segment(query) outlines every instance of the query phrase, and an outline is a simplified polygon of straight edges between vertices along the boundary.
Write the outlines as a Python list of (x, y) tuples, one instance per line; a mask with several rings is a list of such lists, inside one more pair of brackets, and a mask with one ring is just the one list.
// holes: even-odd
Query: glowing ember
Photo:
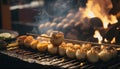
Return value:
[(98, 38), (98, 42), (100, 45), (103, 39), (102, 36), (101, 36), (99, 31), (97, 30), (96, 30), (93, 37), (96, 38)]
[(104, 42), (108, 42), (108, 41), (105, 37)]
[(111, 43), (115, 43), (116, 40), (115, 37), (114, 37), (111, 42)]

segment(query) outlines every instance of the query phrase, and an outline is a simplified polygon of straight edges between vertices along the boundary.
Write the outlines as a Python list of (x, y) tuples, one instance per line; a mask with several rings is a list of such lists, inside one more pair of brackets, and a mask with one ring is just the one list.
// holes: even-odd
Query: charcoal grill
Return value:
[(118, 56), (115, 58), (107, 62), (104, 62), (100, 61), (94, 64), (95, 63), (91, 63), (86, 60), (79, 60), (73, 59), (69, 59), (66, 57), (62, 57), (58, 55), (52, 55), (48, 53), (41, 53), (35, 50), (34, 50), (27, 48), (12, 48), (14, 49), (6, 50), (1, 50), (0, 53), (7, 55), (11, 57), (12, 57), (22, 60), (20, 61), (24, 61), (30, 63), (35, 63), (41, 65), (50, 66), (57, 67), (61, 69), (120, 69), (120, 52), (118, 52)]

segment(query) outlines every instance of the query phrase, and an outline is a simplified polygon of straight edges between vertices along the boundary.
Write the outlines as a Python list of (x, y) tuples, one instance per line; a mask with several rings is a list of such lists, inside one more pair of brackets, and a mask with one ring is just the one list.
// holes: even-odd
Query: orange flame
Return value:
[(96, 29), (93, 37), (96, 38), (98, 38), (98, 42), (100, 45), (103, 39), (102, 36), (101, 36), (99, 31), (97, 30)]
[(108, 42), (108, 41), (105, 37), (104, 42)]
[(98, 0), (100, 1), (96, 0), (98, 1), (94, 0), (88, 0), (87, 6), (88, 7), (84, 9), (84, 13), (83, 17), (94, 18), (92, 17), (97, 17), (101, 19), (103, 23), (104, 28), (107, 28), (109, 23), (112, 24), (117, 22), (117, 20), (116, 16), (112, 15), (109, 15), (109, 12), (112, 7), (112, 4), (110, 0)]
[(116, 41), (115, 37), (114, 37), (111, 42), (111, 43), (115, 43)]
[[(71, 12), (70, 10), (66, 17), (62, 19), (61, 17), (61, 22), (59, 24), (55, 23), (53, 24), (58, 28), (62, 28), (62, 26), (64, 30), (65, 27), (70, 27), (82, 24), (83, 25), (84, 27), (88, 27), (86, 26), (84, 26), (85, 25), (88, 23), (89, 23), (89, 19), (91, 18), (98, 17), (100, 20), (101, 18), (101, 20), (103, 24), (103, 26), (105, 29), (108, 28), (108, 24), (110, 23), (111, 24), (117, 23), (118, 22), (116, 16), (112, 15), (109, 14), (109, 12), (113, 6), (112, 5), (111, 1), (109, 0), (88, 0), (87, 4), (86, 5), (87, 7), (86, 8), (82, 8), (80, 7), (78, 12), (77, 13), (73, 13), (75, 12), (71, 10)], [(94, 38), (98, 38), (98, 40), (99, 42), (97, 43), (101, 43), (103, 39), (98, 30), (96, 30), (94, 36)], [(41, 29), (45, 26), (41, 24), (40, 26), (40, 30)], [(57, 19), (53, 19), (53, 22), (56, 22)], [(108, 42), (106, 39), (103, 41)], [(52, 24), (52, 22), (48, 24), (48, 25)], [(114, 42), (114, 38), (113, 41), (110, 43), (113, 43)], [(53, 30), (51, 26), (50, 28), (52, 30)], [(87, 23), (85, 24), (83, 24), (81, 23)], [(87, 19), (85, 18), (88, 18), (88, 21)], [(119, 14), (118, 16), (120, 16)], [(86, 22), (85, 20), (86, 19)]]

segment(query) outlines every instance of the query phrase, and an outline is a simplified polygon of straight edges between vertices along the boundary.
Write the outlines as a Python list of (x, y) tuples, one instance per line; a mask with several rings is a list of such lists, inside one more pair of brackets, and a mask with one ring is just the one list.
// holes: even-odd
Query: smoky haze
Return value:
[(37, 23), (39, 23), (40, 24), (39, 29), (40, 27), (40, 32), (43, 33), (45, 33), (49, 30), (61, 30), (61, 28), (56, 29), (58, 28), (56, 28), (58, 24), (62, 21), (63, 21), (63, 20), (69, 12), (73, 12), (73, 15), (75, 11), (76, 13), (76, 7), (78, 7), (74, 4), (78, 4), (76, 2), (76, 0), (65, 0), (67, 1), (61, 0), (51, 0), (53, 1), (49, 0), (46, 0), (45, 6), (41, 9), (40, 8), (40, 12), (36, 18)]
[[(43, 9), (42, 14), (38, 16), (38, 20), (37, 20), (39, 24), (39, 29), (41, 33), (46, 33), (48, 34), (55, 30), (61, 31), (64, 32), (66, 38), (75, 39), (85, 40), (93, 38), (94, 33), (95, 29), (94, 30), (95, 25), (97, 27), (102, 27), (102, 29), (104, 25), (102, 25), (103, 20), (101, 19), (105, 19), (102, 17), (107, 17), (106, 18), (108, 21), (108, 23), (110, 19), (111, 21), (111, 17), (109, 15), (109, 11), (111, 10), (112, 6), (112, 4), (110, 0), (80, 0), (80, 2), (73, 2), (75, 1), (79, 1), (77, 0), (56, 0), (52, 2), (49, 2), (50, 1), (48, 0), (48, 2), (50, 3), (47, 3), (48, 5), (43, 8)], [(88, 12), (89, 11), (92, 11), (92, 15), (91, 13), (89, 18), (87, 11)], [(86, 5), (84, 7), (80, 5), (83, 3)], [(48, 8), (46, 9), (44, 9), (44, 8)], [(100, 15), (101, 17), (99, 17)], [(92, 16), (94, 17), (91, 17)]]

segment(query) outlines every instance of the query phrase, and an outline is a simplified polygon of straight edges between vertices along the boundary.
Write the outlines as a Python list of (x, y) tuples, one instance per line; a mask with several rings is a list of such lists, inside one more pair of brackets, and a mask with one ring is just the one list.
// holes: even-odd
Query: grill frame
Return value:
[[(119, 60), (120, 56), (120, 52), (118, 52), (118, 56), (116, 58), (109, 60), (111, 61), (105, 62), (100, 61), (94, 64), (95, 63), (91, 63), (86, 60), (79, 60), (73, 59), (69, 59), (66, 57), (62, 57), (58, 55), (52, 55), (48, 53), (41, 53), (35, 50), (34, 50), (27, 48), (14, 48), (16, 49), (6, 50), (1, 50), (0, 53), (7, 55), (11, 57), (12, 57), (22, 60), (20, 61), (24, 61), (30, 63), (30, 64), (33, 63), (45, 66), (46, 66), (50, 67), (48, 66), (54, 67), (53, 69), (57, 67), (57, 68), (64, 69), (104, 69), (102, 68), (109, 69), (115, 69), (120, 68), (120, 58)], [(83, 65), (79, 65), (82, 63), (83, 63)]]

